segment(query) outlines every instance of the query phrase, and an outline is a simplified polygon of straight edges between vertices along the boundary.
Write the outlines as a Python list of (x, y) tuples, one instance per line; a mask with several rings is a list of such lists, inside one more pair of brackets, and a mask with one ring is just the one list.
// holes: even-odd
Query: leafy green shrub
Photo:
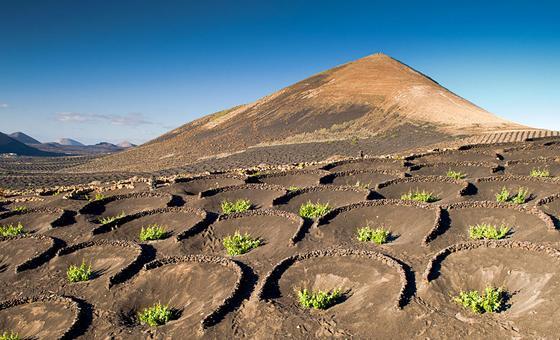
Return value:
[(452, 178), (457, 180), (464, 179), (466, 176), (466, 174), (461, 172), (452, 170), (448, 170), (446, 175), (448, 176), (446, 177)]
[(550, 171), (547, 169), (533, 168), (530, 172), (530, 176), (533, 177), (550, 177)]
[(357, 239), (362, 242), (372, 242), (378, 245), (382, 244), (387, 243), (391, 232), (383, 227), (381, 227), (374, 229), (369, 226), (358, 228), (357, 234), (358, 233)]
[(11, 331), (9, 332), (4, 332), (0, 334), (0, 340), (20, 340), (21, 338), (18, 333)]
[(0, 236), (5, 237), (11, 237), (20, 235), (25, 234), (24, 227), (21, 223), (16, 224), (15, 226), (12, 224), (0, 226)]
[(363, 189), (368, 191), (371, 186), (371, 182), (367, 183), (363, 183), (359, 181), (357, 181), (354, 186), (357, 188)]
[(508, 201), (510, 197), (510, 193), (508, 189), (506, 187), (502, 187), (501, 191), (497, 194), (496, 195), (496, 201), (502, 203), (506, 202)]
[(299, 210), (299, 214), (301, 217), (310, 218), (312, 219), (321, 217), (328, 213), (331, 209), (329, 203), (323, 204), (319, 203), (311, 203), (311, 201), (307, 201), (309, 202), (302, 204)]
[(474, 226), (469, 226), (469, 234), (470, 238), (474, 240), (487, 239), (496, 239), (496, 240), (504, 238), (510, 230), (510, 228), (502, 224), (499, 228), (494, 225), (492, 225), (485, 223), (481, 223), (483, 224), (478, 224)]
[(150, 307), (144, 309), (138, 314), (138, 318), (141, 324), (145, 324), (151, 327), (156, 327), (165, 324), (170, 321), (173, 313), (172, 312), (168, 305), (162, 305), (160, 302)]
[(224, 200), (226, 201), (221, 202), (221, 209), (223, 214), (225, 215), (233, 213), (243, 212), (248, 210), (252, 208), (252, 204), (250, 200), (239, 199), (239, 200), (234, 201), (230, 201)]
[(517, 194), (511, 198), (511, 201), (514, 203), (519, 204), (523, 204), (529, 199), (530, 195), (527, 188), (519, 188)]
[(480, 314), (485, 312), (489, 313), (498, 312), (503, 307), (505, 298), (505, 293), (502, 288), (486, 287), (482, 294), (475, 290), (465, 292), (461, 291), (458, 296), (453, 298), (453, 301), (459, 304), (475, 313)]
[(126, 216), (124, 212), (122, 212), (115, 216), (111, 216), (100, 218), (97, 220), (103, 225), (108, 224), (120, 219), (121, 219)]
[(409, 191), (408, 193), (404, 194), (401, 196), (401, 200), (410, 200), (414, 201), (430, 203), (435, 202), (439, 200), (439, 198), (432, 193), (424, 190), (420, 191), (417, 189), (414, 191)]
[(166, 228), (157, 224), (151, 224), (153, 225), (148, 225), (146, 228), (142, 227), (139, 237), (140, 240), (143, 241), (159, 240), (164, 238), (168, 235), (167, 234)]
[(223, 245), (227, 251), (228, 255), (232, 256), (241, 255), (246, 253), (253, 249), (258, 247), (261, 243), (260, 239), (255, 239), (246, 233), (242, 236), (238, 230), (232, 235), (226, 236), (223, 241)]
[(91, 265), (86, 265), (85, 261), (82, 261), (82, 264), (79, 266), (74, 265), (70, 265), (68, 269), (67, 270), (67, 275), (68, 281), (72, 283), (79, 282), (88, 281), (92, 276), (92, 270)]
[(101, 200), (105, 198), (105, 195), (104, 195), (100, 193), (96, 193), (92, 198), (90, 195), (89, 200), (90, 202), (97, 201)]
[(531, 196), (531, 194), (529, 194), (529, 190), (526, 188), (520, 188), (517, 190), (517, 194), (511, 196), (509, 190), (504, 187), (503, 187), (501, 191), (500, 192), (496, 194), (496, 201), (502, 203), (506, 202), (510, 202), (518, 204), (522, 204), (526, 202)]
[(496, 198), (497, 202), (512, 202), (518, 204), (522, 204), (526, 203), (530, 196), (528, 189), (520, 187), (515, 195), (511, 196), (510, 192), (507, 188), (503, 187), (500, 192), (496, 194)]
[(27, 207), (25, 206), (15, 206), (10, 210), (17, 212), (22, 212), (27, 210)]
[(337, 303), (342, 296), (341, 292), (338, 288), (330, 292), (320, 290), (315, 292), (311, 291), (307, 289), (302, 289), (297, 292), (299, 302), (302, 307), (307, 308), (322, 309), (326, 309)]

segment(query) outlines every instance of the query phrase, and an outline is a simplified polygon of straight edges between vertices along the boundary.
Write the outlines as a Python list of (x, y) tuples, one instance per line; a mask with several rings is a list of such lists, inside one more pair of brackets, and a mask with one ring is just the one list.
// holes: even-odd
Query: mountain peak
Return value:
[(140, 170), (153, 170), (183, 165), (208, 156), (241, 151), (251, 146), (348, 139), (356, 136), (370, 138), (399, 131), (399, 127), (410, 126), (448, 137), (496, 131), (521, 129), (525, 127), (500, 118), (449, 91), (427, 76), (383, 53), (376, 53), (317, 74), (248, 104), (238, 106), (203, 117), (173, 130), (139, 147), (100, 160), (95, 164), (96, 169), (111, 169), (118, 165), (121, 169)]
[(42, 144), (39, 141), (22, 132), (15, 132), (11, 134), (8, 136), (22, 143), (27, 144)]
[(128, 141), (123, 141), (117, 144), (120, 147), (124, 148), (128, 148), (135, 147), (136, 145)]
[(0, 154), (7, 153), (11, 153), (24, 156), (56, 156), (60, 154), (46, 152), (42, 151), (35, 148), (27, 145), (5, 134), (0, 132)]
[(61, 145), (72, 146), (85, 146), (82, 143), (73, 139), (67, 138), (60, 138), (55, 142)]

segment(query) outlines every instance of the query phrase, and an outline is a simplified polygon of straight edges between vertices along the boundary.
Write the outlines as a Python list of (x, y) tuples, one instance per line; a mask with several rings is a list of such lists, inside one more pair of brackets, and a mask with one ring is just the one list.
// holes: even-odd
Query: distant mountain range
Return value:
[(43, 143), (32, 137), (22, 132), (16, 132), (9, 135), (0, 133), (0, 154), (6, 154), (11, 153), (24, 156), (49, 156), (72, 155), (82, 155), (101, 154), (114, 153), (136, 146), (128, 141), (124, 141), (116, 145), (108, 142), (103, 142), (93, 145), (86, 145), (76, 140), (68, 138), (61, 138), (55, 142)]
[(43, 151), (20, 142), (17, 140), (7, 135), (0, 132), (0, 154), (15, 154), (25, 156), (57, 156), (61, 154)]

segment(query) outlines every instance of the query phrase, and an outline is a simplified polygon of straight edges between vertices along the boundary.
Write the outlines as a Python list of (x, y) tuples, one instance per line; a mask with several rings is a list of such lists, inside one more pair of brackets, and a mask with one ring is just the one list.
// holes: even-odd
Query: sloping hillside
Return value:
[(88, 171), (107, 171), (120, 170), (149, 171), (181, 166), (205, 157), (236, 152), (251, 146), (376, 136), (389, 134), (396, 128), (405, 124), (440, 132), (448, 136), (477, 134), (483, 132), (523, 129), (525, 127), (500, 118), (467, 101), (444, 88), (430, 78), (383, 54), (375, 54), (313, 76), (252, 103), (209, 115), (173, 130), (137, 148), (100, 159), (78, 169)]

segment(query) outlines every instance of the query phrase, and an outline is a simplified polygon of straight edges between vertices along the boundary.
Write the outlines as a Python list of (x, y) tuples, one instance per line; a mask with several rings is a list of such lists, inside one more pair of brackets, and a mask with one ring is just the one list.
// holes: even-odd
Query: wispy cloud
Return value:
[(0, 103), (0, 108), (7, 108), (10, 106), (6, 103)]
[(114, 125), (129, 126), (134, 126), (155, 124), (155, 123), (145, 119), (142, 113), (131, 113), (123, 115), (114, 115), (94, 114), (88, 113), (66, 112), (61, 112), (56, 114), (56, 119), (61, 122), (70, 123), (89, 123), (104, 122), (109, 123)]

